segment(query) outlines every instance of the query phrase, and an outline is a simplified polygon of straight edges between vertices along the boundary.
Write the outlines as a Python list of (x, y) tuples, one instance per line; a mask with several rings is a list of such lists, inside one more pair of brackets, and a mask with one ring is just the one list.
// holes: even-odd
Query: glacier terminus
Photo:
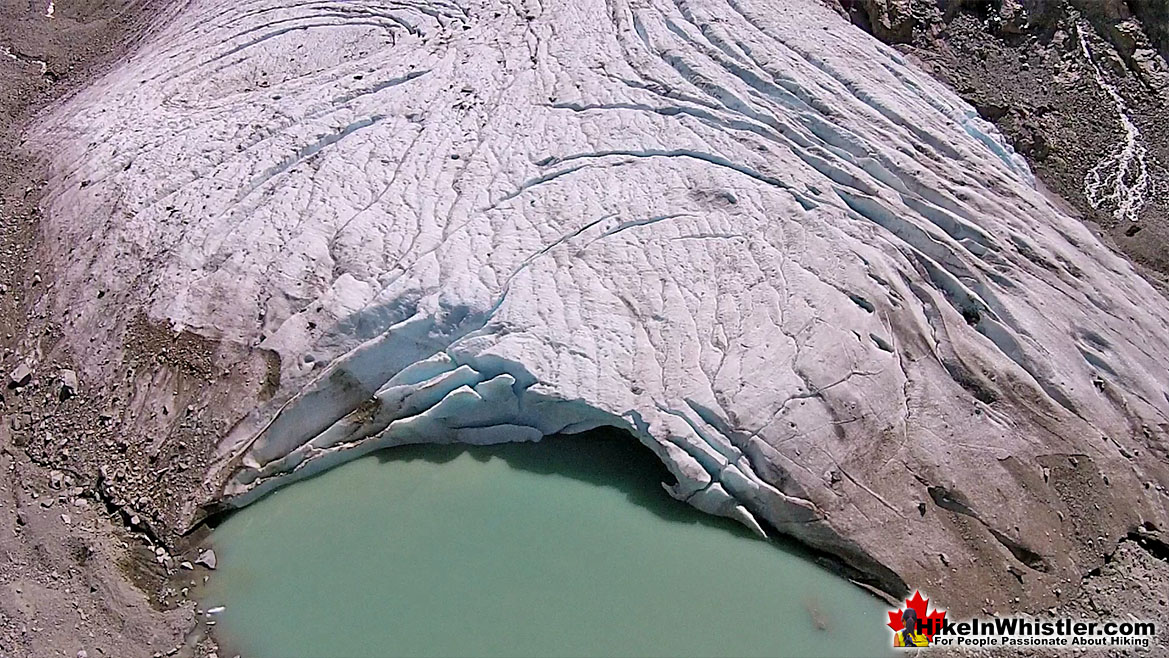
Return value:
[(893, 597), (918, 587), (977, 607), (1003, 591), (1044, 609), (1058, 602), (1056, 589), (1090, 571), (1128, 533), (1169, 527), (1165, 489), (1169, 482), (1169, 302), (1038, 186), (1027, 165), (974, 110), (903, 57), (814, 0), (190, 0), (126, 59), (42, 118), (32, 138), (53, 157), (44, 207), (60, 272), (57, 303), (75, 316), (83, 371), (97, 373), (135, 317), (274, 355), (281, 375), (271, 397), (224, 434), (186, 520), (193, 524), (208, 510), (243, 506), (276, 487), (381, 448), (422, 442), (493, 444), (614, 426), (652, 450), (674, 475), (669, 494), (708, 513), (734, 518), (762, 536), (790, 536), (833, 561), (846, 576)]

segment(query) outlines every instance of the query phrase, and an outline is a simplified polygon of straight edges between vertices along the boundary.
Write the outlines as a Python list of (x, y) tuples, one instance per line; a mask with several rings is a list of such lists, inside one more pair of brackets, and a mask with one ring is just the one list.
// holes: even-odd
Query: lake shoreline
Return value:
[[(382, 451), (281, 489), (227, 518), (211, 535), (220, 568), (199, 596), (203, 609), (226, 605), (211, 631), (221, 646), (258, 655), (283, 655), (292, 644), (279, 644), (268, 654), (255, 648), (303, 631), (308, 637), (295, 640), (307, 655), (325, 655), (305, 627), (315, 625), (337, 630), (336, 651), (350, 655), (450, 653), (456, 655), (577, 655), (587, 645), (593, 653), (619, 655), (687, 654), (685, 647), (703, 646), (699, 653), (767, 655), (741, 636), (742, 646), (705, 644), (706, 635), (672, 621), (684, 618), (692, 600), (724, 624), (743, 624), (738, 633), (751, 636), (751, 619), (790, 615), (794, 642), (808, 650), (840, 639), (850, 615), (832, 611), (842, 597), (870, 612), (868, 638), (884, 647), (883, 602), (801, 555), (759, 539), (737, 523), (701, 513), (669, 497), (659, 486), (665, 471), (649, 451), (621, 436), (594, 435), (550, 438), (536, 444), (504, 444), (489, 447), (421, 445)], [(390, 646), (373, 628), (402, 618), (397, 648), (362, 654), (359, 646)], [(760, 589), (757, 583), (797, 577), (817, 583), (814, 588), (790, 583)], [(459, 628), (460, 639), (419, 628), (429, 625)], [(629, 620), (609, 618), (606, 609), (638, 610)], [(372, 634), (366, 645), (348, 643), (359, 628)], [(582, 645), (581, 628), (602, 629), (614, 625)], [(525, 621), (500, 632), (482, 616), (504, 625), (507, 618)], [(549, 633), (559, 640), (536, 645), (531, 633)], [(857, 646), (833, 644), (833, 653), (851, 653)], [(341, 612), (353, 598), (365, 602), (360, 608)], [(539, 584), (554, 574), (557, 580), (553, 590)], [(482, 653), (466, 643), (484, 637)], [(779, 629), (769, 627), (758, 641), (767, 641)], [(664, 592), (646, 595), (642, 587), (664, 587)], [(411, 575), (385, 575), (399, 565)], [(673, 603), (681, 605), (677, 613), (658, 609)], [(799, 644), (799, 637), (816, 638), (812, 645)], [(280, 576), (295, 569), (289, 583)], [(613, 591), (631, 582), (629, 592)]]

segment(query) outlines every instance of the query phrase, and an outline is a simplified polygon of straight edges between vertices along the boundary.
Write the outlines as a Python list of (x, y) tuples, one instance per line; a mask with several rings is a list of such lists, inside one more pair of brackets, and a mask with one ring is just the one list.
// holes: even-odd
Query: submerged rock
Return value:
[[(669, 493), (705, 511), (737, 519), (759, 533), (785, 533), (838, 560), (847, 573), (895, 595), (917, 586), (972, 605), (1007, 591), (1044, 606), (1054, 585), (1091, 570), (1132, 526), (1169, 524), (1163, 503), (1145, 481), (1169, 482), (1163, 458), (1169, 410), (1169, 305), (1127, 264), (1036, 189), (1027, 165), (959, 98), (817, 1), (559, 2), (526, 12), (492, 1), (392, 6), (356, 1), (337, 13), (267, 0), (244, 6), (222, 0), (194, 0), (129, 59), (47, 119), (37, 139), (58, 158), (49, 185), (49, 225), (70, 265), (53, 278), (78, 319), (76, 333), (118, 346), (109, 313), (149, 318), (279, 354), (280, 374), (272, 398), (225, 437), (207, 480), (213, 503), (241, 506), (274, 487), (385, 446), (422, 442), (498, 443), (613, 425), (650, 447), (675, 474)], [(125, 301), (114, 309), (95, 305), (94, 287)]]

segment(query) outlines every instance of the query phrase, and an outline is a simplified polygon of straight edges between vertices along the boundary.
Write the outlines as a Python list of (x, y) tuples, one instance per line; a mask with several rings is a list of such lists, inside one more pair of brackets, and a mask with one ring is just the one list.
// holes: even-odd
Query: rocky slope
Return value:
[[(920, 586), (961, 614), (1005, 605), (1037, 609), (1058, 605), (1128, 537), (1157, 536), (1166, 523), (1169, 304), (1136, 271), (1034, 186), (1031, 170), (969, 106), (907, 61), (814, 0), (544, 3), (247, 3), (195, 0), (131, 59), (40, 122), (36, 147), (54, 155), (46, 192), (45, 256), (56, 292), (42, 308), (68, 320), (62, 342), (82, 375), (159, 414), (132, 423), (130, 481), (148, 467), (171, 493), (141, 482), (113, 483), (112, 499), (143, 499), (173, 531), (199, 518), (198, 505), (239, 505), (282, 483), (383, 446), (422, 441), (513, 442), (612, 424), (652, 448), (677, 476), (670, 493), (706, 511), (735, 518), (762, 533), (783, 532), (834, 558), (849, 575), (893, 595)], [(131, 368), (136, 343), (180, 339), (199, 348), (153, 383)], [(113, 444), (90, 452), (93, 467), (127, 460)]]
[[(102, 389), (100, 381), (78, 377), (63, 337), (61, 317), (48, 314), (45, 300), (55, 293), (50, 264), (40, 261), (43, 153), (27, 147), (25, 128), (35, 116), (74, 91), (132, 46), (152, 21), (165, 22), (167, 3), (117, 1), (102, 3), (0, 3), (0, 136), (5, 146), (0, 152), (0, 340), (4, 354), (0, 387), (0, 583), (0, 655), (17, 657), (102, 656), (146, 657), (164, 654), (192, 658), (197, 644), (194, 605), (159, 606), (156, 595), (164, 577), (159, 538), (149, 532), (146, 513), (136, 527), (126, 527), (135, 513), (106, 497), (98, 467), (107, 465), (111, 474), (126, 468), (128, 459), (101, 455), (103, 442), (126, 449), (139, 438), (119, 429), (109, 414), (128, 419), (136, 415)], [(139, 369), (155, 360), (141, 349), (132, 358)], [(184, 570), (185, 584), (202, 576)], [(199, 656), (210, 653), (204, 641)]]
[(1071, 204), (1111, 244), (1126, 254), (1164, 291), (1169, 270), (1169, 98), (1169, 38), (1169, 3), (1160, 0), (997, 0), (988, 3), (957, 0), (825, 0), (855, 23), (895, 47), (935, 75), (1002, 130), (1017, 151), (1027, 157), (1041, 182)]

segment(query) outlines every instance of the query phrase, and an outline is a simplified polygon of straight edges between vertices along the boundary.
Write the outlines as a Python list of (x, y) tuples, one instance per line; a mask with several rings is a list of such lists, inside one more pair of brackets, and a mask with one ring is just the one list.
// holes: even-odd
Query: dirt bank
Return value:
[[(51, 349), (67, 326), (67, 318), (48, 317), (41, 302), (52, 293), (51, 267), (39, 260), (40, 157), (24, 150), (24, 127), (40, 111), (75, 90), (133, 47), (141, 36), (177, 6), (169, 0), (59, 0), (45, 3), (22, 0), (0, 4), (0, 141), (8, 147), (0, 151), (0, 341), (3, 371), (0, 401), (0, 656), (36, 656), (212, 656), (213, 646), (200, 638), (193, 602), (162, 602), (167, 562), (177, 559), (155, 553), (156, 539), (143, 518), (138, 528), (127, 528), (131, 515), (107, 494), (110, 488), (84, 457), (104, 441), (127, 446), (113, 415), (106, 388), (80, 378), (69, 368), (69, 356)], [(175, 565), (189, 582), (203, 578), (197, 567), (190, 571)], [(143, 353), (156, 346), (143, 342)]]

